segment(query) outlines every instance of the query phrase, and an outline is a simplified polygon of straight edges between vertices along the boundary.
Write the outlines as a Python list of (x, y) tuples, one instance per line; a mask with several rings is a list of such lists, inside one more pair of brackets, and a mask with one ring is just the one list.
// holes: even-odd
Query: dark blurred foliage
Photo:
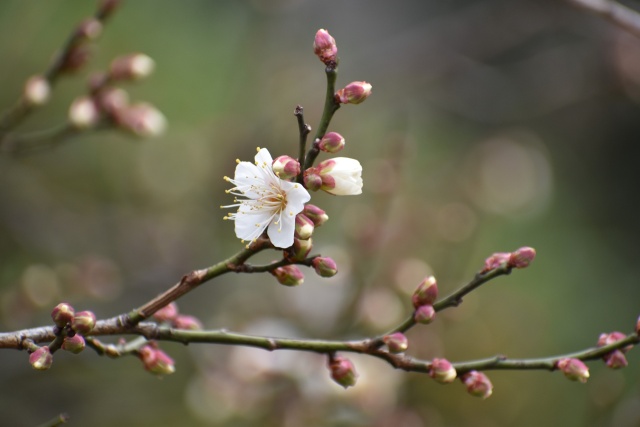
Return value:
[[(104, 31), (87, 71), (59, 82), (51, 103), (28, 119), (20, 130), (38, 129), (63, 122), (70, 101), (84, 91), (88, 71), (103, 69), (114, 56), (139, 50), (156, 59), (157, 73), (140, 84), (126, 86), (133, 98), (153, 102), (170, 120), (165, 137), (140, 141), (114, 131), (91, 134), (29, 157), (0, 157), (0, 320), (5, 331), (49, 323), (49, 310), (61, 299), (106, 318), (140, 305), (194, 269), (213, 264), (242, 248), (218, 206), (229, 203), (222, 177), (233, 173), (235, 159), (251, 160), (256, 146), (266, 146), (274, 156), (298, 152), (294, 105), (303, 104), (307, 121), (315, 128), (321, 111), (325, 84), (323, 67), (310, 49), (316, 29), (325, 27), (337, 40), (340, 59), (339, 86), (358, 79), (372, 82), (374, 94), (362, 105), (341, 107), (330, 129), (346, 136), (345, 156), (358, 158), (364, 166), (364, 196), (341, 198), (315, 193), (312, 201), (327, 210), (331, 220), (314, 235), (314, 251), (337, 259), (341, 271), (333, 280), (320, 280), (310, 271), (301, 288), (283, 288), (270, 275), (226, 275), (178, 301), (182, 312), (198, 316), (207, 327), (277, 336), (332, 338), (362, 337), (380, 332), (407, 316), (410, 293), (425, 274), (434, 273), (444, 295), (470, 279), (487, 255), (528, 245), (539, 251), (532, 267), (501, 278), (470, 295), (459, 308), (440, 313), (434, 324), (410, 331), (410, 355), (466, 360), (502, 353), (514, 357), (533, 357), (568, 352), (594, 345), (600, 332), (631, 330), (638, 314), (640, 266), (637, 257), (640, 114), (640, 40), (562, 2), (543, 0), (353, 0), (125, 1)], [(66, 411), (77, 426), (303, 426), (634, 426), (640, 424), (639, 368), (636, 351), (629, 353), (630, 366), (622, 371), (608, 371), (602, 363), (591, 363), (591, 378), (585, 386), (546, 372), (489, 372), (496, 390), (486, 402), (467, 395), (460, 383), (442, 387), (423, 375), (402, 373), (368, 357), (352, 357), (361, 375), (358, 385), (346, 391), (329, 381), (323, 356), (215, 346), (162, 344), (177, 361), (177, 373), (161, 380), (147, 374), (135, 358), (108, 360), (87, 351), (78, 356), (59, 354), (50, 372), (36, 372), (28, 365), (26, 353), (2, 351), (0, 425), (32, 426)], [(93, 1), (13, 0), (0, 3), (0, 106), (11, 106), (27, 77), (42, 70), (75, 24), (93, 12)]]

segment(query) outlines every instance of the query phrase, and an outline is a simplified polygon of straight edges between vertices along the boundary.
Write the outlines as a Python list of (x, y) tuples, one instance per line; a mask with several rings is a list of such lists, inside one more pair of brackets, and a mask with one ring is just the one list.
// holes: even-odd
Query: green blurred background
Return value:
[[(358, 79), (373, 83), (373, 95), (362, 105), (341, 107), (330, 129), (342, 133), (348, 143), (342, 155), (359, 159), (364, 166), (364, 195), (340, 198), (314, 193), (312, 202), (326, 209), (331, 220), (314, 235), (314, 251), (338, 260), (341, 274), (322, 281), (310, 271), (302, 287), (280, 287), (270, 275), (226, 275), (179, 300), (180, 311), (198, 316), (207, 327), (278, 336), (354, 339), (382, 332), (408, 315), (410, 293), (425, 274), (434, 273), (444, 295), (469, 280), (489, 254), (529, 245), (539, 250), (532, 267), (493, 282), (466, 298), (461, 307), (441, 313), (434, 324), (410, 331), (411, 354), (423, 358), (442, 356), (457, 361), (503, 353), (512, 357), (534, 357), (574, 351), (594, 345), (600, 332), (631, 331), (638, 313), (638, 185), (640, 181), (640, 40), (561, 2), (546, 0), (325, 0), (183, 1), (127, 0), (108, 24), (87, 70), (59, 81), (51, 103), (31, 117), (19, 130), (40, 129), (64, 122), (69, 102), (85, 91), (88, 72), (103, 69), (116, 55), (140, 51), (156, 59), (156, 74), (140, 84), (124, 85), (134, 99), (151, 102), (166, 114), (170, 125), (164, 137), (141, 141), (115, 131), (85, 135), (53, 150), (26, 157), (0, 156), (0, 329), (9, 330), (48, 324), (50, 309), (62, 299), (105, 318), (130, 310), (173, 284), (186, 272), (212, 264), (242, 248), (219, 206), (230, 202), (222, 176), (233, 174), (235, 159), (252, 160), (256, 146), (267, 147), (274, 156), (297, 153), (296, 103), (304, 106), (306, 119), (315, 129), (321, 112), (325, 86), (323, 67), (310, 49), (316, 29), (325, 27), (336, 38), (341, 59), (338, 86)], [(60, 353), (48, 373), (33, 371), (24, 352), (0, 351), (0, 426), (34, 426), (64, 411), (75, 426), (535, 426), (640, 426), (640, 375), (636, 350), (628, 355), (630, 367), (613, 372), (599, 362), (590, 364), (592, 377), (585, 386), (548, 372), (489, 372), (496, 390), (486, 402), (469, 396), (459, 383), (442, 387), (423, 375), (395, 371), (381, 361), (353, 356), (361, 378), (357, 386), (345, 391), (328, 379), (323, 356), (218, 346), (162, 344), (177, 361), (177, 373), (160, 380), (147, 373), (136, 358), (109, 360), (87, 350), (79, 356)], [(11, 106), (27, 77), (41, 71), (78, 21), (93, 13), (95, 2), (74, 0), (7, 0), (0, 3), (0, 106)], [(279, 255), (271, 252), (259, 260), (268, 261)]]

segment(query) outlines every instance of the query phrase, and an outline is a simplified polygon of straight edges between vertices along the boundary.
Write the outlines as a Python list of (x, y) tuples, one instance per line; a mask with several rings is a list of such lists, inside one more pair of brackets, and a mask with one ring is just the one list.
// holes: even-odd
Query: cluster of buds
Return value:
[(179, 313), (178, 307), (175, 302), (172, 302), (154, 313), (153, 316), (156, 321), (169, 325), (174, 328), (188, 330), (202, 330), (203, 326), (200, 320), (194, 316)]
[(358, 377), (354, 364), (347, 358), (339, 356), (333, 356), (329, 356), (328, 365), (331, 377), (335, 382), (345, 388), (347, 388), (355, 385)]
[(414, 319), (417, 323), (428, 324), (432, 322), (435, 317), (436, 312), (433, 306), (438, 296), (438, 291), (437, 282), (434, 276), (428, 276), (417, 287), (412, 296), (412, 303), (415, 309), (414, 314)]
[(171, 374), (175, 372), (175, 365), (174, 360), (158, 347), (155, 342), (150, 342), (138, 350), (137, 354), (142, 362), (145, 369), (151, 373), (160, 376)]
[[(77, 354), (84, 350), (86, 344), (83, 335), (87, 335), (92, 331), (96, 324), (96, 317), (94, 313), (90, 311), (84, 311), (76, 312), (74, 308), (68, 303), (60, 303), (51, 311), (51, 317), (55, 325), (54, 331), (57, 336), (62, 339), (61, 348), (72, 353)], [(29, 361), (33, 368), (39, 370), (45, 370), (51, 367), (53, 360), (52, 346), (44, 346), (36, 349), (30, 353)]]
[(528, 267), (533, 260), (535, 259), (536, 253), (535, 249), (530, 247), (522, 247), (513, 252), (499, 252), (493, 254), (486, 259), (481, 273), (485, 273), (492, 270), (503, 267), (512, 268), (517, 268), (519, 269)]
[(155, 62), (148, 56), (141, 53), (134, 53), (115, 58), (112, 62), (108, 72), (94, 74), (90, 79), (89, 85), (90, 93), (77, 98), (71, 104), (68, 115), (69, 122), (74, 128), (82, 130), (94, 127), (102, 121), (115, 124), (120, 128), (140, 137), (152, 137), (161, 134), (166, 129), (166, 120), (163, 114), (149, 103), (130, 103), (127, 92), (120, 88), (114, 87), (113, 83), (123, 81), (140, 80), (149, 76), (155, 68)]
[[(612, 369), (618, 369), (626, 367), (628, 364), (625, 354), (627, 352), (633, 347), (630, 345), (613, 351), (605, 355), (603, 358), (607, 366)], [(615, 331), (610, 333), (604, 333), (600, 335), (597, 344), (600, 347), (613, 344), (627, 337), (625, 333)]]

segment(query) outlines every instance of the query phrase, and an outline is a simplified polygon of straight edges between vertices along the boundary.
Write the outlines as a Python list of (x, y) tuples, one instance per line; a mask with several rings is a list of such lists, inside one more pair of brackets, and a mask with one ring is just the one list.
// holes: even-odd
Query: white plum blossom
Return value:
[(357, 195), (362, 193), (363, 181), (361, 176), (362, 172), (362, 167), (358, 160), (344, 157), (338, 157), (321, 162), (316, 169), (318, 174), (322, 180), (322, 184), (321, 189), (331, 194), (338, 195)]
[(229, 182), (236, 186), (226, 192), (243, 198), (234, 198), (235, 204), (222, 207), (227, 208), (238, 207), (238, 211), (225, 216), (225, 219), (235, 220), (235, 236), (244, 241), (255, 241), (266, 229), (269, 238), (273, 245), (279, 248), (287, 248), (293, 245), (296, 215), (302, 211), (305, 205), (310, 199), (310, 195), (301, 184), (280, 179), (274, 173), (272, 167), (273, 160), (268, 150), (263, 148), (258, 150), (254, 163), (238, 161), (233, 179), (224, 177)]

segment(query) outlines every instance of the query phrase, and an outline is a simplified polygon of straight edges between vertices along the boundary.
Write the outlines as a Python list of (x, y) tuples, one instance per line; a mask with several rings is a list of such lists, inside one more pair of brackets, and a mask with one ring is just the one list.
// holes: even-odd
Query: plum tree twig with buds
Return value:
[[(382, 359), (398, 370), (426, 373), (439, 383), (451, 383), (458, 377), (471, 395), (485, 398), (491, 395), (493, 387), (484, 370), (560, 370), (568, 379), (585, 382), (589, 375), (585, 362), (603, 358), (610, 368), (622, 368), (627, 362), (624, 353), (640, 342), (638, 324), (632, 333), (613, 332), (601, 335), (596, 346), (569, 353), (546, 357), (513, 359), (503, 355), (475, 360), (451, 362), (443, 358), (424, 360), (405, 355), (411, 347), (405, 333), (416, 326), (434, 322), (437, 312), (460, 305), (465, 296), (496, 278), (529, 266), (536, 254), (532, 248), (524, 247), (512, 252), (494, 254), (487, 258), (482, 269), (465, 285), (439, 300), (437, 280), (431, 275), (419, 284), (411, 299), (412, 307), (408, 317), (389, 331), (376, 336), (355, 340), (292, 339), (236, 333), (225, 330), (204, 330), (198, 319), (178, 312), (176, 301), (205, 283), (227, 273), (270, 273), (284, 286), (298, 286), (304, 281), (304, 275), (298, 266), (312, 267), (320, 277), (331, 277), (339, 271), (332, 258), (311, 254), (313, 233), (328, 220), (327, 214), (317, 206), (309, 204), (310, 192), (321, 190), (336, 195), (356, 195), (362, 192), (361, 165), (357, 160), (338, 156), (313, 166), (320, 152), (334, 154), (345, 148), (345, 139), (336, 132), (327, 132), (334, 114), (344, 104), (361, 104), (371, 93), (371, 84), (357, 80), (336, 91), (338, 57), (335, 41), (326, 30), (318, 30), (314, 42), (314, 52), (325, 66), (327, 88), (323, 112), (311, 147), (307, 150), (306, 146), (311, 127), (305, 122), (302, 107), (297, 105), (294, 114), (298, 122), (299, 140), (299, 157), (280, 156), (273, 160), (267, 149), (259, 149), (254, 163), (237, 161), (234, 178), (224, 178), (235, 187), (226, 192), (235, 196), (233, 204), (222, 207), (238, 209), (224, 218), (234, 221), (236, 236), (247, 244), (244, 248), (229, 258), (205, 268), (192, 271), (164, 292), (129, 312), (105, 319), (97, 319), (91, 311), (76, 311), (70, 304), (60, 303), (51, 313), (54, 325), (0, 333), (0, 348), (26, 350), (31, 364), (37, 371), (51, 368), (55, 353), (60, 350), (78, 353), (88, 346), (99, 354), (114, 358), (129, 355), (138, 357), (147, 371), (159, 375), (168, 375), (175, 371), (173, 359), (159, 347), (159, 342), (200, 343), (247, 346), (270, 350), (297, 350), (325, 355), (331, 378), (344, 387), (355, 386), (357, 379), (356, 367), (350, 360), (338, 353), (359, 353)], [(92, 107), (106, 119), (139, 134), (152, 134), (162, 121), (157, 115), (149, 119), (139, 118), (150, 112), (140, 105), (129, 106), (121, 90), (110, 86), (115, 81), (145, 77), (153, 67), (152, 61), (141, 53), (115, 59), (108, 73), (94, 78), (89, 97), (78, 102), (77, 115), (70, 120), (82, 129), (81, 123), (95, 125), (91, 115)], [(44, 81), (50, 85), (64, 68), (78, 42), (76, 32), (59, 58), (45, 74)], [(2, 138), (29, 113), (30, 108), (14, 107), (2, 119)], [(247, 262), (255, 255), (266, 250), (282, 251), (282, 258), (266, 265), (255, 265)], [(117, 1), (103, 1), (96, 16), (99, 24), (110, 14)], [(116, 344), (102, 342), (98, 337), (137, 335), (129, 341), (122, 339)]]
[(94, 16), (86, 19), (77, 25), (45, 71), (28, 79), (24, 86), (22, 94), (15, 104), (0, 116), (0, 153), (26, 154), (56, 146), (84, 132), (118, 128), (142, 137), (156, 136), (165, 130), (165, 118), (160, 112), (148, 103), (129, 104), (127, 92), (115, 85), (125, 81), (142, 79), (150, 75), (154, 67), (154, 60), (143, 54), (137, 53), (124, 55), (113, 60), (107, 72), (94, 74), (90, 77), (87, 93), (75, 99), (70, 106), (66, 123), (56, 125), (47, 129), (18, 133), (13, 131), (38, 108), (43, 106), (50, 100), (53, 86), (63, 75), (76, 72), (85, 66), (89, 61), (91, 53), (89, 44), (101, 35), (105, 23), (117, 9), (121, 0), (101, 0)]

